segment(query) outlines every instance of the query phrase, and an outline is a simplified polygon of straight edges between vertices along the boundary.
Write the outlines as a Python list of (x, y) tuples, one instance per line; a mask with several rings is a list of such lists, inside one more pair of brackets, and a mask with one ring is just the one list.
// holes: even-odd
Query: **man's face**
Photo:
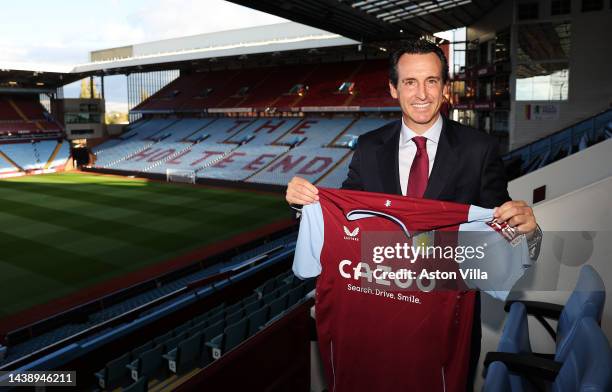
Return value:
[(397, 87), (390, 83), (390, 91), (393, 98), (398, 99), (406, 125), (417, 133), (427, 131), (437, 119), (441, 105), (444, 100), (444, 95), (448, 93), (448, 85), (442, 82), (442, 63), (435, 53), (426, 54), (405, 54), (401, 56), (397, 64), (398, 78)]

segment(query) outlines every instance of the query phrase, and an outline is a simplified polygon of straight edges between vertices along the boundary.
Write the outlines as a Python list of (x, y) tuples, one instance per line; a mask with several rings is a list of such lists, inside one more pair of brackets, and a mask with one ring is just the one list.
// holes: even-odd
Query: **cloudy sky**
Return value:
[[(35, 0), (23, 0), (15, 2), (3, 2), (3, 16), (0, 25), (0, 62), (16, 62), (72, 65), (87, 62), (89, 52), (94, 50), (196, 34), (284, 22), (281, 18), (256, 11), (221, 0), (63, 0), (59, 1)], [(104, 79), (109, 110), (126, 108), (125, 76), (118, 76)], [(65, 96), (70, 97), (78, 95), (78, 86), (66, 86)]]

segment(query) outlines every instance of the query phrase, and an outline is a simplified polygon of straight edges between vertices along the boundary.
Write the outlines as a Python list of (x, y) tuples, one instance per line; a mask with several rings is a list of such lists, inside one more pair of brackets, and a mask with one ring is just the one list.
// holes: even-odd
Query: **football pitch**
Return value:
[(278, 221), (290, 218), (290, 214), (282, 196), (244, 191), (171, 184), (119, 177), (79, 173), (63, 173), (22, 177), (0, 180), (0, 319), (35, 305), (59, 298), (95, 284), (172, 258)]

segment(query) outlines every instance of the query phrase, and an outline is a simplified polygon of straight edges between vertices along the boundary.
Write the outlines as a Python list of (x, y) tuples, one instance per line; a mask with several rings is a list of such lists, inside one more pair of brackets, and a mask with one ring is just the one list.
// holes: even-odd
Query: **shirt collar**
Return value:
[(425, 132), (421, 135), (417, 134), (404, 123), (403, 116), (402, 118), (402, 122), (400, 138), (400, 145), (408, 143), (413, 137), (417, 136), (421, 136), (425, 137), (429, 140), (437, 144), (439, 141), (440, 136), (443, 125), (442, 115), (438, 113), (438, 118), (431, 127)]

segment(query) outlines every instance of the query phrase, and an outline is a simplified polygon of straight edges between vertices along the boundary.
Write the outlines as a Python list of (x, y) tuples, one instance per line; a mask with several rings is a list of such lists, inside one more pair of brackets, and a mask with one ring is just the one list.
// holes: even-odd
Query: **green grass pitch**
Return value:
[(281, 195), (277, 196), (252, 192), (150, 182), (113, 176), (103, 176), (78, 173), (61, 173), (0, 180), (0, 319), (14, 313), (138, 269), (167, 260), (193, 250), (289, 217), (290, 213)]

